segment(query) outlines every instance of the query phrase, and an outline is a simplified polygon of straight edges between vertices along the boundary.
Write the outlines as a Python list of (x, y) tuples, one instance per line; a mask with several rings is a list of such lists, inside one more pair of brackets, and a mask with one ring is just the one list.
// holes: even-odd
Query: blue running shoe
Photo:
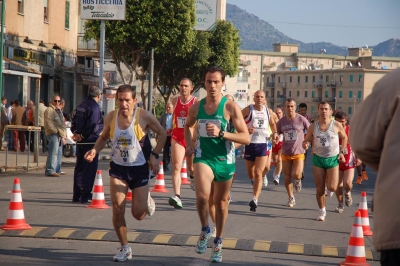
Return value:
[(208, 240), (210, 239), (211, 235), (211, 231), (209, 232), (205, 231), (201, 231), (201, 233), (197, 242), (195, 249), (196, 253), (201, 254), (205, 253), (207, 249)]
[(222, 242), (220, 242), (216, 244), (213, 243), (213, 246), (211, 256), (210, 258), (211, 262), (218, 262), (216, 263), (222, 262)]

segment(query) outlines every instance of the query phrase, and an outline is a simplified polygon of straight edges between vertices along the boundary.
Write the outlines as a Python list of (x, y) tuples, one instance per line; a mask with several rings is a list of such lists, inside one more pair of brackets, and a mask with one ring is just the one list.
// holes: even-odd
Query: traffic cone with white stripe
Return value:
[(190, 182), (188, 180), (187, 174), (187, 170), (186, 157), (185, 157), (182, 164), (181, 173), (181, 184), (190, 184)]
[(132, 192), (130, 188), (128, 188), (127, 197), (126, 195), (126, 200), (132, 200)]
[(364, 236), (372, 236), (373, 234), (373, 233), (370, 228), (369, 219), (368, 209), (367, 202), (366, 192), (362, 192), (361, 194), (362, 198), (360, 203), (359, 206), (358, 211), (360, 211), (361, 215), (361, 219), (363, 231)]
[(338, 265), (347, 266), (364, 266), (369, 265), (366, 260), (363, 231), (361, 221), (362, 220), (360, 211), (355, 211), (355, 218), (351, 233), (347, 250), (345, 261), (343, 261)]
[(152, 192), (157, 192), (166, 193), (170, 192), (166, 189), (165, 185), (164, 174), (163, 166), (163, 162), (159, 162), (160, 166), (159, 172), (156, 179), (154, 187), (151, 191)]
[(91, 204), (86, 207), (89, 208), (106, 209), (110, 207), (106, 205), (105, 201), (104, 192), (104, 188), (102, 180), (101, 170), (97, 170), (96, 178), (95, 180), (92, 199)]
[(20, 181), (19, 178), (15, 178), (9, 206), (9, 207), (6, 224), (0, 227), (1, 229), (6, 230), (24, 230), (31, 229), (31, 225), (27, 224), (25, 219), (21, 192), (22, 192), (20, 185)]

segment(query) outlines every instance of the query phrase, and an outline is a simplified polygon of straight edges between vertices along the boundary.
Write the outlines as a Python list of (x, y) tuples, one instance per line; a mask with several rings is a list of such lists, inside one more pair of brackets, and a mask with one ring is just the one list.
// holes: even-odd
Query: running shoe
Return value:
[(366, 180), (364, 181), (368, 180), (368, 178), (367, 174), (365, 170), (362, 171), (362, 176), (363, 180)]
[(207, 249), (208, 240), (209, 240), (211, 236), (211, 232), (203, 231), (201, 231), (201, 233), (197, 242), (195, 249), (196, 253), (201, 254), (205, 253)]
[(279, 180), (280, 176), (279, 175), (275, 175), (275, 176), (273, 181), (275, 185), (279, 185)]
[(334, 192), (329, 191), (326, 186), (325, 188), (325, 196), (328, 196), (329, 194), (329, 197), (332, 197)]
[(232, 199), (231, 195), (230, 193), (228, 200), (228, 205), (231, 203)]
[(119, 262), (121, 262), (132, 259), (132, 254), (131, 247), (125, 248), (121, 247), (117, 250), (119, 250), (118, 254), (113, 257), (113, 260)]
[(335, 212), (339, 213), (343, 213), (344, 209), (344, 208), (343, 204), (340, 204), (336, 207)]
[(189, 180), (190, 178), (190, 186), (193, 191), (195, 191), (195, 187), (194, 176), (192, 175), (191, 174)]
[(150, 197), (150, 193), (149, 193), (147, 205), (147, 211), (146, 211), (149, 216), (152, 216), (154, 214), (155, 210), (155, 203), (151, 196)]
[(294, 197), (290, 197), (288, 203), (285, 205), (288, 207), (293, 207), (296, 203), (295, 202), (295, 198)]
[(216, 263), (222, 262), (222, 241), (215, 244), (213, 244), (213, 246), (211, 256), (210, 258), (211, 262), (218, 262)]
[(294, 185), (295, 187), (296, 192), (300, 192), (302, 187), (302, 185), (301, 180), (296, 180)]
[(319, 221), (324, 221), (326, 216), (326, 211), (319, 210), (319, 214), (316, 220)]
[(250, 208), (250, 211), (255, 212), (256, 212), (257, 204), (255, 200), (253, 199), (249, 204)]
[(210, 237), (216, 237), (216, 228), (215, 225), (212, 229)]
[(174, 197), (169, 198), (169, 205), (173, 206), (176, 209), (181, 209), (183, 208), (181, 200), (178, 196), (174, 196)]
[(356, 183), (359, 185), (362, 183), (363, 177), (362, 176), (358, 176)]
[(268, 181), (267, 176), (266, 174), (263, 178), (263, 186), (266, 187), (268, 186)]
[(353, 200), (351, 196), (351, 192), (349, 192), (345, 194), (345, 203), (347, 207), (348, 207), (352, 206), (353, 202)]

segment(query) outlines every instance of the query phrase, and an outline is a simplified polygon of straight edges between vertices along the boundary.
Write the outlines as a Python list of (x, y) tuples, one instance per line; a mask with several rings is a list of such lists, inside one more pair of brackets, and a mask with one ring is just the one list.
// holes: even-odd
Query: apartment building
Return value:
[(75, 62), (77, 46), (77, 29), (76, 25), (78, 13), (78, 0), (17, 0), (6, 2), (4, 30), (5, 34), (3, 76), (3, 95), (10, 100), (19, 99), (24, 106), (28, 100), (35, 100), (36, 94), (36, 86), (40, 87), (39, 96), (47, 103), (53, 94), (59, 94), (67, 100), (66, 112), (70, 111), (74, 105), (75, 95)]

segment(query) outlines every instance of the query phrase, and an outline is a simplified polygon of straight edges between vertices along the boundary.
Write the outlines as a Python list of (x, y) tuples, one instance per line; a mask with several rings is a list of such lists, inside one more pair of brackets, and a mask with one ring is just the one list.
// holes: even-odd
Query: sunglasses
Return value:
[(53, 100), (53, 102), (62, 102), (59, 100)]

